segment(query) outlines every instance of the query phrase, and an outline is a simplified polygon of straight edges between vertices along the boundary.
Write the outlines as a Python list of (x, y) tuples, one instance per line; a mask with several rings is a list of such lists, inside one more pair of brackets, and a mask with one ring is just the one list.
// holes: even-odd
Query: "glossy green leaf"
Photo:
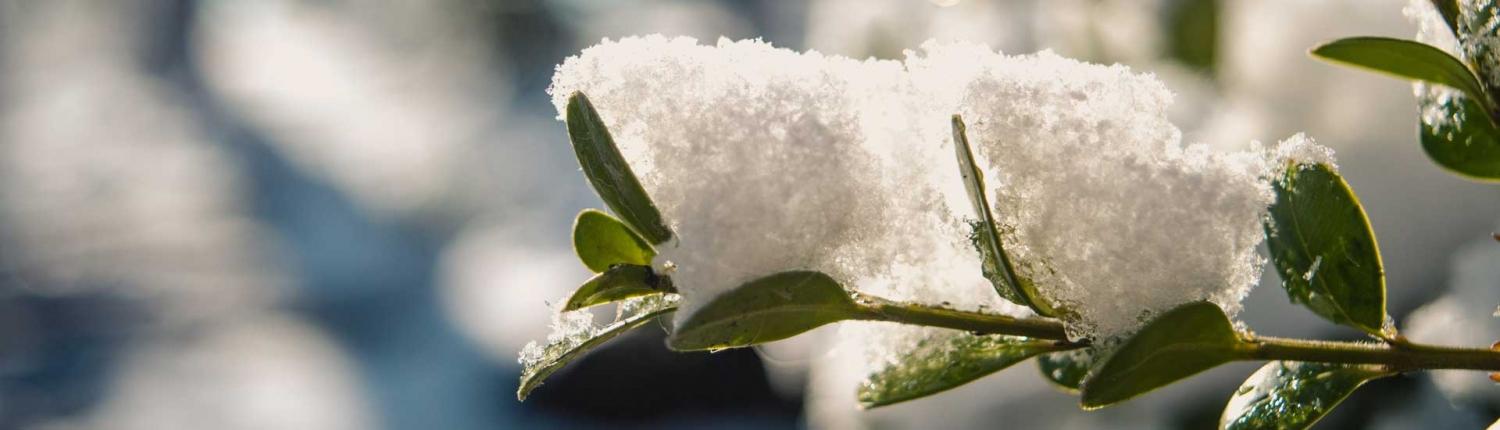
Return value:
[(584, 265), (595, 273), (602, 273), (612, 266), (621, 264), (649, 266), (652, 259), (656, 254), (653, 248), (622, 222), (598, 210), (586, 209), (577, 215), (573, 230), (573, 239), (575, 252)]
[(1364, 383), (1391, 374), (1377, 366), (1322, 363), (1308, 363), (1275, 361), (1267, 364), (1252, 375), (1235, 393), (1221, 416), (1220, 427), (1226, 430), (1288, 430), (1309, 428), (1328, 413)]
[(564, 306), (563, 311), (571, 311), (583, 308), (636, 297), (675, 291), (668, 277), (656, 275), (650, 267), (623, 264), (614, 266), (590, 279), (577, 289)]
[(652, 244), (659, 244), (671, 239), (672, 233), (664, 222), (660, 213), (619, 151), (612, 137), (594, 107), (582, 93), (574, 93), (569, 100), (566, 112), (567, 129), (579, 162), (591, 185), (611, 210)]
[(1240, 347), (1247, 344), (1241, 340), (1227, 317), (1217, 305), (1207, 302), (1193, 302), (1164, 313), (1147, 324), (1117, 348), (1085, 379), (1081, 388), (1081, 404), (1086, 409), (1097, 409), (1129, 399), (1233, 360), (1241, 355)]
[(954, 388), (1005, 368), (1038, 354), (1055, 351), (1059, 348), (1054, 342), (1000, 335), (974, 335), (965, 333), (924, 338), (914, 349), (904, 352), (898, 360), (868, 376), (858, 389), (857, 396), (861, 405), (867, 408), (882, 406), (931, 395)]
[(966, 134), (966, 127), (960, 116), (954, 115), (951, 120), (955, 150), (964, 184), (979, 221), (976, 225), (973, 240), (982, 257), (982, 272), (1002, 297), (1015, 303), (1030, 307), (1041, 316), (1055, 316), (1059, 313), (1036, 291), (1034, 283), (1018, 275), (1003, 246), (1003, 242), (986, 196), (986, 189), (982, 171), (976, 165)]
[(1099, 353), (1095, 347), (1086, 348), (1045, 354), (1038, 356), (1037, 363), (1043, 377), (1061, 389), (1070, 393), (1078, 393), (1090, 369), (1099, 362)]
[(1290, 299), (1305, 306), (1330, 321), (1354, 327), (1378, 336), (1383, 335), (1382, 328), (1386, 318), (1385, 299), (1385, 279), (1376, 241), (1363, 209), (1354, 193), (1337, 172), (1327, 165), (1289, 163), (1273, 185), (1276, 196), (1265, 225), (1268, 249)]
[(1475, 74), (1460, 60), (1435, 47), (1415, 41), (1381, 37), (1354, 37), (1333, 41), (1315, 48), (1310, 52), (1316, 57), (1335, 62), (1368, 69), (1401, 78), (1428, 82), (1452, 87), (1478, 100), (1487, 100), (1486, 93)]
[(717, 297), (676, 327), (676, 331), (669, 339), (669, 347), (675, 350), (713, 350), (748, 346), (788, 338), (828, 323), (859, 317), (864, 313), (837, 281), (822, 273), (810, 271), (790, 271), (776, 274), (754, 280)]
[(523, 359), (523, 369), (517, 394), (518, 400), (523, 400), (550, 375), (591, 350), (620, 335), (645, 325), (657, 317), (663, 316), (675, 311), (678, 305), (679, 297), (674, 294), (662, 294), (624, 302), (620, 313), (623, 315), (610, 325), (594, 330), (581, 339), (570, 336), (554, 339), (542, 348), (541, 356), (531, 363)]
[(1420, 140), (1423, 150), (1436, 164), (1453, 173), (1471, 179), (1483, 181), (1500, 181), (1500, 132), (1483, 108), (1472, 99), (1461, 94), (1451, 95), (1419, 99), (1420, 108), (1423, 113), (1420, 118)]

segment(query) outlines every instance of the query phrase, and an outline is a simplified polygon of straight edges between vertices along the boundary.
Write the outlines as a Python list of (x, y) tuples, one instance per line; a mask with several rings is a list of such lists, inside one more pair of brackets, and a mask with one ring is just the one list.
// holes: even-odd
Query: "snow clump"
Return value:
[[(1073, 336), (1100, 338), (1126, 334), (1152, 315), (1193, 300), (1211, 300), (1233, 315), (1260, 274), (1261, 219), (1272, 199), (1268, 177), (1277, 152), (1258, 149), (1229, 153), (1181, 143), (1181, 133), (1165, 116), (1173, 96), (1157, 79), (1122, 67), (1085, 64), (1046, 52), (1010, 57), (982, 45), (928, 43), (902, 61), (860, 60), (778, 49), (759, 41), (721, 41), (709, 47), (692, 39), (651, 36), (604, 41), (559, 65), (550, 91), (561, 118), (569, 97), (577, 91), (587, 94), (678, 239), (659, 246), (659, 257), (675, 264), (674, 283), (684, 295), (680, 321), (714, 297), (756, 278), (788, 270), (808, 269), (826, 272), (852, 289), (893, 298), (971, 309), (1008, 310), (979, 271), (979, 256), (968, 239), (975, 216), (966, 199), (954, 154), (949, 117), (960, 113), (966, 122), (1008, 250), (1046, 299), (1069, 310), (1065, 320)], [(1289, 145), (1319, 148), (1300, 136), (1288, 140)]]

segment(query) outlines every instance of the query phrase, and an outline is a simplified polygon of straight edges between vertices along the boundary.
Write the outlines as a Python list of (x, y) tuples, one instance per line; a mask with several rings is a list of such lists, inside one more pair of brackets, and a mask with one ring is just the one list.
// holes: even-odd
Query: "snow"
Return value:
[(1455, 20), (1459, 51), (1465, 59), (1477, 67), (1480, 79), (1488, 88), (1500, 87), (1500, 19), (1496, 18), (1497, 8), (1490, 0), (1463, 0), (1458, 2), (1459, 13)]
[(1173, 95), (1151, 75), (1132, 73), (1127, 67), (1084, 64), (1046, 52), (1008, 57), (981, 45), (928, 43), (902, 61), (859, 60), (779, 49), (759, 41), (721, 41), (710, 47), (691, 39), (650, 36), (605, 41), (560, 64), (550, 92), (561, 115), (570, 95), (581, 90), (594, 102), (624, 154), (680, 240), (662, 246), (660, 259), (675, 264), (674, 281), (684, 295), (679, 321), (717, 295), (750, 280), (785, 270), (819, 269), (857, 290), (898, 299), (1015, 313), (980, 276), (978, 255), (967, 240), (971, 215), (953, 155), (949, 117), (956, 112), (965, 118), (1007, 243), (1023, 273), (1035, 279), (1046, 298), (1077, 312), (1067, 323), (1075, 337), (1111, 337), (1130, 332), (1149, 316), (1192, 300), (1212, 300), (1232, 315), (1260, 274), (1261, 217), (1272, 198), (1266, 174), (1278, 151), (1316, 157), (1318, 146), (1297, 135), (1273, 151), (1216, 152), (1201, 145), (1183, 145), (1180, 132), (1165, 116)]
[[(1457, 29), (1450, 29), (1434, 6), (1427, 0), (1411, 0), (1402, 13), (1420, 28), (1415, 38), (1421, 42), (1437, 47), (1478, 68), (1480, 83), (1488, 88), (1494, 88), (1500, 84), (1500, 61), (1496, 49), (1500, 40), (1495, 34), (1500, 21), (1494, 20), (1494, 6), (1482, 7), (1460, 1), (1460, 12), (1456, 20)], [(1435, 85), (1416, 80), (1413, 84), (1413, 92), (1419, 103), (1422, 123), (1438, 130), (1459, 129), (1462, 123), (1462, 112), (1458, 107), (1468, 96), (1453, 88), (1443, 85)]]
[(1270, 153), (1272, 161), (1268, 168), (1279, 169), (1290, 163), (1295, 163), (1300, 165), (1317, 164), (1327, 165), (1336, 172), (1338, 166), (1332, 150), (1317, 143), (1303, 134), (1299, 133), (1282, 141)]
[(530, 342), (523, 347), (517, 361), (524, 369), (523, 374), (530, 374), (540, 367), (581, 345), (600, 331), (593, 321), (594, 317), (590, 310), (584, 309), (565, 312), (561, 312), (561, 305), (566, 303), (566, 298), (558, 300), (552, 315), (551, 331), (544, 343)]
[(929, 45), (924, 55), (907, 59), (915, 82), (929, 94), (937, 95), (938, 111), (958, 112), (970, 121), (970, 141), (977, 146), (980, 165), (986, 165), (997, 221), (1015, 233), (1006, 237), (1006, 247), (1020, 262), (1020, 272), (1036, 281), (1044, 296), (1079, 315), (1068, 323), (1074, 337), (1112, 337), (1132, 331), (1152, 315), (1193, 300), (1212, 300), (1233, 316), (1251, 287), (1257, 283), (1262, 259), (1254, 249), (1262, 241), (1261, 217), (1272, 198), (1265, 176), (1265, 156), (1256, 152), (1217, 153), (1201, 145), (1182, 145), (1179, 130), (1166, 119), (1172, 94), (1151, 75), (1135, 74), (1125, 67), (1089, 65), (1044, 52), (1025, 56), (999, 56), (978, 45)]
[(517, 361), (522, 367), (524, 377), (529, 377), (542, 368), (578, 349), (591, 339), (614, 331), (636, 319), (661, 309), (669, 308), (677, 303), (679, 297), (669, 294), (659, 294), (628, 299), (618, 303), (615, 318), (611, 323), (601, 326), (595, 324), (593, 310), (583, 309), (565, 312), (560, 311), (566, 299), (558, 300), (554, 310), (551, 331), (544, 344), (533, 341), (523, 347)]
[[(573, 92), (584, 91), (599, 110), (624, 155), (680, 239), (660, 247), (659, 259), (675, 263), (674, 282), (683, 286), (684, 318), (716, 295), (753, 279), (786, 270), (817, 269), (861, 290), (900, 299), (950, 303), (967, 308), (1001, 305), (980, 273), (978, 257), (967, 242), (967, 227), (949, 213), (940, 193), (929, 182), (930, 173), (959, 181), (951, 152), (944, 153), (942, 165), (933, 165), (944, 138), (918, 144), (909, 100), (915, 97), (899, 62), (857, 60), (777, 49), (758, 41), (721, 41), (715, 46), (703, 46), (692, 39), (654, 36), (604, 42), (561, 64), (550, 91), (560, 113)], [(932, 119), (946, 126), (947, 114)]]

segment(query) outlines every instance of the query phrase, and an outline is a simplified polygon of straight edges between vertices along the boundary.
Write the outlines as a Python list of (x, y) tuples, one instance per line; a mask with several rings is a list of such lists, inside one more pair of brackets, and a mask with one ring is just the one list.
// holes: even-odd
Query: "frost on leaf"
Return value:
[(518, 361), (522, 368), (521, 383), (517, 393), (518, 399), (524, 400), (530, 392), (554, 372), (593, 348), (630, 330), (641, 326), (657, 317), (676, 310), (679, 299), (675, 294), (659, 294), (631, 299), (621, 302), (616, 319), (613, 323), (601, 327), (593, 324), (593, 315), (587, 310), (557, 312), (552, 323), (552, 331), (544, 343), (530, 342), (522, 349)]
[(927, 396), (951, 389), (1018, 363), (1038, 354), (1059, 350), (1055, 343), (1012, 336), (996, 335), (976, 335), (960, 332), (952, 332), (926, 338), (896, 361), (887, 363), (883, 368), (869, 375), (858, 389), (858, 399), (863, 407), (876, 407)]

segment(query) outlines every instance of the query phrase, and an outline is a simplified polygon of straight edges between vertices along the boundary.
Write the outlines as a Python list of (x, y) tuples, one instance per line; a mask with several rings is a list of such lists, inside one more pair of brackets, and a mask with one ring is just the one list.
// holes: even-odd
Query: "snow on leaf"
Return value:
[(592, 315), (586, 310), (557, 313), (552, 326), (553, 330), (544, 344), (533, 341), (524, 347), (518, 359), (523, 369), (516, 398), (523, 400), (550, 375), (594, 348), (624, 333), (644, 325), (657, 317), (674, 311), (678, 307), (679, 297), (674, 294), (660, 294), (626, 300), (620, 304), (620, 313), (615, 322), (602, 327), (593, 325)]

